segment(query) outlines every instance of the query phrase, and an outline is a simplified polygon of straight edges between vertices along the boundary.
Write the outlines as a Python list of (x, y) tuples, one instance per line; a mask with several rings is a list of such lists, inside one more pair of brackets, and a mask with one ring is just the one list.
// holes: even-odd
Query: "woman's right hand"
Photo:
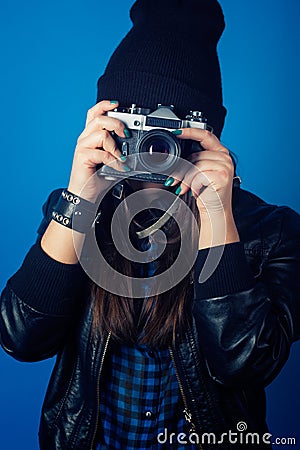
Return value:
[(78, 139), (75, 151), (68, 189), (69, 191), (90, 201), (95, 201), (99, 193), (110, 183), (102, 177), (94, 176), (96, 168), (99, 164), (108, 164), (115, 169), (125, 173), (128, 169), (123, 163), (125, 159), (122, 155), (110, 133), (112, 131), (122, 138), (126, 137), (124, 133), (125, 125), (119, 120), (104, 115), (105, 113), (114, 109), (118, 106), (118, 102), (112, 101), (101, 101), (88, 110), (85, 128)]

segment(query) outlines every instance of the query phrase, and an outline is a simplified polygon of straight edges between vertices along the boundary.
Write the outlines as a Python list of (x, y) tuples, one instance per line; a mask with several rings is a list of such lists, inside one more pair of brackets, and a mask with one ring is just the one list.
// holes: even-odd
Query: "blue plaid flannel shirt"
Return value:
[[(184, 407), (182, 402), (175, 370), (168, 349), (162, 350), (153, 350), (144, 345), (129, 345), (112, 342), (108, 351), (105, 360), (100, 389), (100, 418), (99, 437), (96, 450), (125, 450), (144, 450), (148, 449), (157, 450), (171, 448), (179, 450), (194, 450), (195, 446), (191, 444), (180, 444), (173, 437), (170, 444), (169, 433), (175, 433), (176, 437), (181, 433), (188, 435), (188, 425), (185, 421), (183, 411)], [(155, 263), (149, 263), (146, 269), (149, 277), (153, 276), (155, 272)], [(145, 299), (149, 295), (151, 281), (151, 277), (147, 286), (145, 284)], [(159, 433), (165, 433), (167, 429), (168, 442), (164, 443), (166, 434), (163, 435), (159, 442), (158, 437)], [(155, 243), (151, 242), (152, 252), (155, 253)]]
[[(108, 356), (100, 389), (100, 428), (98, 450), (111, 449), (109, 450), (162, 449), (172, 448), (190, 450), (195, 447), (186, 444), (178, 445), (176, 438), (172, 438), (173, 446), (169, 438), (171, 433), (185, 433), (188, 437), (188, 427), (183, 415), (183, 406), (181, 401), (177, 379), (173, 365), (168, 349), (157, 351), (150, 350), (145, 346), (130, 346), (113, 343), (110, 357)], [(163, 433), (159, 443), (158, 438), (159, 433)]]

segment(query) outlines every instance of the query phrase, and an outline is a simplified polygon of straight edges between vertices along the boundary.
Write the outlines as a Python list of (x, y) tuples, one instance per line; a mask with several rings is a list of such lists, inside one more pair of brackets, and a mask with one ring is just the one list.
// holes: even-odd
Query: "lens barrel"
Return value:
[(164, 171), (169, 169), (174, 165), (181, 153), (179, 142), (173, 134), (167, 130), (158, 129), (156, 130), (152, 130), (144, 134), (137, 143), (136, 151), (139, 162), (148, 172), (157, 172), (160, 170)]

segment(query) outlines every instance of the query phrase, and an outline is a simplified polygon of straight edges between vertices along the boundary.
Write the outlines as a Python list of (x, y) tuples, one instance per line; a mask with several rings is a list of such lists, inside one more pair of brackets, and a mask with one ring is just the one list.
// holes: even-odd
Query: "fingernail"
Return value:
[(124, 131), (125, 136), (126, 138), (130, 138), (131, 137), (131, 133), (129, 129), (125, 128)]
[(178, 129), (177, 130), (173, 130), (172, 133), (175, 135), (181, 135), (182, 134), (182, 130)]
[(120, 160), (123, 162), (125, 162), (127, 158), (126, 157), (126, 156), (122, 154), (121, 156), (120, 154)]
[(164, 185), (167, 187), (172, 186), (170, 185), (174, 182), (174, 178), (173, 177), (169, 177), (165, 182)]
[(182, 189), (180, 185), (176, 190), (175, 193), (176, 195), (180, 194), (180, 193)]
[(116, 104), (119, 102), (116, 100), (111, 100), (110, 103), (112, 104)]
[(123, 164), (123, 168), (125, 172), (130, 172), (131, 170), (128, 166)]

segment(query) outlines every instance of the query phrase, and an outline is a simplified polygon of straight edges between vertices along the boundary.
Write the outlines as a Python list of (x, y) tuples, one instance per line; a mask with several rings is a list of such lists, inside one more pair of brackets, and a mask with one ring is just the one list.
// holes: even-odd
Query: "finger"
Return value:
[[(221, 160), (215, 152), (204, 151), (206, 152), (198, 152), (194, 158), (193, 157), (194, 161), (190, 161), (190, 163), (184, 164), (179, 165), (176, 169), (168, 178), (165, 184), (169, 187), (174, 186), (181, 183), (180, 195), (183, 195), (189, 188), (189, 180), (191, 180), (198, 171), (214, 170), (215, 171), (222, 170), (226, 170), (226, 169), (230, 172), (234, 170), (230, 156), (223, 155)], [(183, 182), (186, 186), (182, 186)], [(207, 155), (207, 158), (204, 156)]]
[(107, 130), (99, 130), (101, 131), (96, 131), (84, 138), (80, 142), (79, 147), (94, 149), (102, 149), (109, 153), (111, 153), (113, 156), (121, 161), (124, 161), (124, 157), (122, 155), (120, 151), (117, 147), (116, 142)]
[(186, 173), (187, 169), (182, 168), (181, 170), (176, 169), (178, 170), (176, 172), (172, 172), (165, 182), (165, 186), (170, 187), (172, 187), (180, 183), (184, 177), (185, 173)]
[(102, 164), (109, 166), (114, 169), (122, 172), (126, 172), (129, 170), (117, 159), (116, 159), (114, 155), (104, 150), (94, 149), (86, 149), (80, 156), (81, 160), (81, 164), (94, 169), (97, 165)]
[[(217, 137), (212, 133), (208, 130), (199, 129), (195, 128), (184, 128), (180, 130), (175, 130), (174, 134), (180, 139), (189, 139), (193, 140), (198, 141), (205, 150), (217, 151), (221, 151), (229, 153), (228, 149), (222, 145)], [(181, 134), (177, 133), (181, 130)]]
[(233, 176), (233, 166), (229, 165), (228, 164), (228, 163), (221, 160), (212, 160), (207, 159), (199, 161), (198, 162), (194, 164), (194, 167), (198, 169), (198, 171), (202, 172), (211, 171), (217, 171), (215, 172), (221, 171), (225, 171), (229, 173), (229, 174)]
[(193, 168), (193, 163), (190, 162), (190, 161), (179, 158), (178, 160), (175, 168), (171, 173), (167, 179), (165, 183), (165, 186), (170, 187), (174, 186), (180, 183), (183, 179), (186, 173)]
[[(191, 187), (192, 181), (197, 174), (201, 173), (201, 169), (195, 165), (187, 166), (185, 165), (181, 167), (181, 170), (178, 170), (171, 175), (166, 181), (165, 185), (172, 187), (178, 185), (175, 193), (179, 195), (185, 194)], [(207, 165), (206, 169), (211, 169), (211, 164)]]
[(112, 100), (113, 101), (106, 100), (102, 100), (104, 101), (99, 102), (88, 110), (87, 115), (86, 121), (86, 125), (89, 123), (96, 117), (114, 109), (118, 106), (119, 102)]
[(208, 171), (204, 173), (202, 172), (198, 172), (193, 178), (190, 182), (190, 188), (192, 195), (196, 198), (200, 195), (203, 190), (211, 186), (215, 185), (214, 175), (215, 175), (213, 171)]
[(214, 173), (216, 177), (219, 176), (226, 179), (233, 177), (233, 171), (231, 167), (227, 164), (221, 161), (217, 160), (203, 160), (196, 163), (192, 168), (187, 171), (181, 181), (181, 190), (180, 195), (182, 195), (189, 190), (190, 187), (195, 176), (198, 176), (199, 173), (203, 173), (205, 177), (208, 172)]
[(207, 160), (217, 161), (219, 160), (231, 166), (233, 163), (232, 164), (232, 159), (229, 153), (221, 151), (213, 151), (207, 150), (205, 151), (204, 151), (193, 153), (188, 157), (188, 161), (189, 161), (194, 164), (198, 162), (198, 161)]
[(192, 182), (195, 177), (199, 172), (198, 168), (195, 166), (189, 169), (185, 174), (182, 179), (178, 191), (179, 189), (179, 195), (183, 195), (191, 189)]
[(78, 138), (78, 143), (82, 139), (86, 137), (93, 132), (96, 131), (105, 129), (112, 132), (113, 131), (119, 136), (124, 138), (125, 136), (124, 131), (125, 125), (119, 120), (108, 116), (98, 115), (88, 123), (86, 127)]

